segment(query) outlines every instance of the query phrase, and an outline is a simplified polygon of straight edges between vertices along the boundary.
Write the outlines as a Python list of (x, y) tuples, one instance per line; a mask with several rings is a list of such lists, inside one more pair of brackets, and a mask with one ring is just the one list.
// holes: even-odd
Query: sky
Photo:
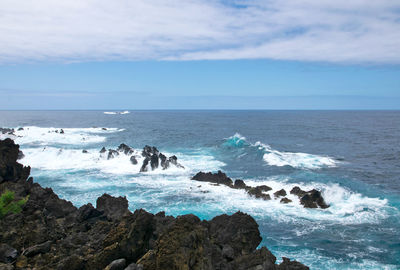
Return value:
[(239, 1), (217, 0), (97, 0), (63, 1), (41, 0), (0, 0), (0, 110), (58, 109), (101, 110), (150, 109), (400, 109), (400, 1), (386, 0), (319, 1), (313, 0), (255, 0)]

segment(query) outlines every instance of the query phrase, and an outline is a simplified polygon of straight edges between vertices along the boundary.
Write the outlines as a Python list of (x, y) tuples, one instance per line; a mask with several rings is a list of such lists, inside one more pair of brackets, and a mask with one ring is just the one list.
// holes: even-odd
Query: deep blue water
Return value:
[[(77, 206), (90, 202), (94, 204), (97, 197), (104, 193), (127, 196), (131, 209), (144, 208), (151, 212), (165, 211), (171, 215), (193, 213), (205, 219), (224, 213), (233, 213), (239, 210), (249, 213), (258, 221), (263, 239), (262, 245), (266, 245), (278, 258), (285, 256), (299, 260), (315, 269), (400, 269), (400, 111), (136, 111), (123, 115), (108, 115), (100, 111), (0, 111), (0, 127), (24, 127), (16, 139), (26, 156), (20, 163), (33, 166), (32, 174), (35, 180), (44, 186), (52, 187), (61, 197), (70, 200)], [(331, 206), (327, 209), (305, 209), (296, 202), (286, 205), (280, 204), (279, 200), (265, 201), (251, 198), (242, 191), (193, 181), (189, 178), (200, 170), (212, 171), (223, 170), (233, 179), (240, 178), (251, 184), (267, 184), (275, 190), (283, 188), (289, 191), (295, 184), (305, 189), (318, 188)], [(123, 142), (139, 150), (146, 144), (156, 146), (163, 152), (176, 155), (185, 168), (142, 173), (123, 156), (110, 161), (99, 156), (100, 147), (115, 148)], [(65, 134), (54, 133), (55, 128), (64, 128)], [(88, 154), (81, 153), (83, 149), (88, 150)]]

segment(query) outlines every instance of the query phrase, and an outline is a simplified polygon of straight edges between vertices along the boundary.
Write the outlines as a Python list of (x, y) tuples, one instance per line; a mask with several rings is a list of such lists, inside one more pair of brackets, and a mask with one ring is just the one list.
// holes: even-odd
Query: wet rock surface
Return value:
[[(266, 185), (254, 186), (256, 187), (247, 186), (243, 180), (239, 179), (234, 181), (226, 175), (226, 174), (219, 170), (217, 173), (207, 172), (199, 172), (191, 178), (194, 180), (203, 182), (207, 182), (219, 185), (224, 185), (236, 189), (241, 189), (246, 190), (247, 194), (258, 199), (271, 200), (271, 195), (266, 193), (273, 190), (272, 188)], [(321, 192), (315, 189), (308, 191), (301, 190), (300, 187), (294, 186), (290, 193), (298, 196), (302, 205), (306, 208), (320, 208), (324, 209), (330, 207), (325, 202), (323, 196), (322, 198)], [(288, 193), (283, 189), (273, 192), (274, 198), (280, 199), (280, 203), (287, 204), (292, 202), (292, 200), (286, 197)]]
[(300, 203), (306, 208), (320, 208), (324, 209), (330, 207), (325, 202), (324, 198), (322, 197), (321, 192), (315, 189), (308, 191), (301, 190), (300, 188), (296, 186), (289, 193), (297, 195), (300, 199)]
[(128, 201), (123, 197), (116, 198), (106, 194), (98, 198), (96, 208), (89, 204), (83, 206), (78, 209), (69, 202), (61, 199), (49, 188), (43, 188), (29, 177), (29, 169), (16, 162), (19, 149), (12, 141), (0, 141), (0, 163), (4, 179), (0, 185), (0, 193), (7, 189), (15, 192), (16, 200), (29, 195), (29, 199), (19, 214), (8, 214), (0, 220), (0, 269), (66, 269), (70, 270), (87, 269), (116, 269), (157, 270), (176, 269), (181, 270), (194, 269), (198, 270), (285, 269), (309, 269), (298, 262), (285, 259), (280, 265), (276, 265), (276, 259), (266, 247), (256, 249), (261, 240), (257, 224), (252, 217), (244, 213), (238, 212), (232, 215), (224, 215), (218, 216), (209, 221), (201, 220), (193, 215), (185, 215), (174, 218), (162, 212), (155, 215), (140, 209), (132, 213), (128, 209)]

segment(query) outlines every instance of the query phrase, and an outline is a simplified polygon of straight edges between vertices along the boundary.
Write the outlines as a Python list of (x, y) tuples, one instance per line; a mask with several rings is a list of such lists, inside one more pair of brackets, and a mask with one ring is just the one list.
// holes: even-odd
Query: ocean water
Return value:
[[(36, 182), (53, 189), (61, 197), (71, 201), (78, 207), (89, 202), (95, 205), (96, 198), (106, 192), (116, 196), (127, 196), (131, 210), (142, 208), (154, 213), (161, 211), (174, 216), (193, 213), (204, 219), (209, 219), (220, 214), (241, 211), (251, 214), (258, 222), (263, 240), (261, 245), (266, 245), (279, 259), (283, 256), (297, 259), (315, 269), (400, 269), (400, 111), (134, 111), (121, 113), (97, 111), (0, 111), (0, 127), (23, 127), (14, 138), (25, 154), (22, 163), (33, 167), (32, 174)], [(295, 184), (306, 189), (319, 188), (330, 208), (326, 209), (304, 209), (292, 195), (293, 203), (285, 205), (276, 200), (265, 201), (249, 197), (244, 191), (190, 180), (191, 176), (200, 171), (213, 171), (222, 170), (233, 179), (241, 178), (249, 185), (265, 184), (276, 190), (283, 188), (288, 192)], [(177, 156), (184, 169), (174, 168), (143, 173), (139, 172), (140, 165), (132, 165), (128, 157), (121, 155), (109, 161), (98, 153), (103, 146), (115, 149), (121, 143), (125, 143), (140, 151), (145, 144), (155, 146), (163, 153)], [(54, 133), (59, 128), (65, 130), (64, 134)], [(84, 148), (89, 153), (81, 153)]]

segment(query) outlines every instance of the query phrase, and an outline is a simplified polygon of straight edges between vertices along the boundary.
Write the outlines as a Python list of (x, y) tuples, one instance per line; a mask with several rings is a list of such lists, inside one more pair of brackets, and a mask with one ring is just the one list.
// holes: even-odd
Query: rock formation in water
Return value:
[(162, 153), (155, 147), (146, 145), (143, 149), (141, 153), (139, 153), (129, 146), (123, 143), (122, 142), (116, 150), (112, 149), (106, 150), (105, 146), (100, 150), (100, 154), (105, 154), (108, 160), (112, 159), (122, 154), (129, 156), (130, 161), (133, 165), (137, 165), (139, 159), (143, 159), (142, 164), (140, 168), (140, 172), (146, 172), (150, 170), (154, 170), (158, 168), (167, 169), (171, 167), (171, 165), (180, 168), (185, 168), (176, 160), (178, 160), (175, 155), (168, 157)]
[(90, 204), (83, 205), (78, 209), (70, 202), (59, 198), (51, 188), (43, 188), (29, 177), (30, 168), (17, 163), (19, 148), (11, 139), (0, 140), (0, 194), (7, 190), (14, 191), (16, 199), (30, 196), (20, 213), (9, 213), (0, 220), (0, 269), (66, 269), (71, 270), (90, 269), (166, 270), (170, 269), (183, 270), (250, 270), (309, 269), (301, 263), (284, 258), (282, 263), (277, 266), (275, 256), (265, 247), (256, 249), (261, 240), (257, 224), (251, 216), (241, 212), (230, 215), (218, 216), (209, 221), (201, 220), (193, 215), (185, 215), (176, 217), (167, 216), (162, 212), (154, 215), (140, 208), (133, 213), (128, 210), (128, 200), (124, 197), (116, 198), (106, 194), (98, 198), (95, 207)]
[[(233, 183), (232, 179), (228, 177), (224, 172), (218, 171), (217, 173), (213, 173), (209, 172), (208, 173), (202, 172), (197, 173), (192, 179), (197, 181), (208, 182), (219, 185), (225, 185), (231, 188), (240, 189), (246, 190), (249, 195), (260, 199), (267, 200), (271, 200), (271, 196), (265, 193), (273, 189), (265, 185), (256, 186), (256, 187), (247, 186), (243, 180), (238, 179)], [(290, 192), (290, 193), (298, 196), (302, 205), (306, 208), (320, 208), (324, 209), (330, 207), (325, 202), (323, 196), (322, 198), (321, 192), (315, 189), (308, 191), (304, 191), (296, 186)], [(293, 201), (285, 197), (287, 193), (283, 188), (273, 193), (275, 198), (282, 197), (280, 202), (286, 204)]]

